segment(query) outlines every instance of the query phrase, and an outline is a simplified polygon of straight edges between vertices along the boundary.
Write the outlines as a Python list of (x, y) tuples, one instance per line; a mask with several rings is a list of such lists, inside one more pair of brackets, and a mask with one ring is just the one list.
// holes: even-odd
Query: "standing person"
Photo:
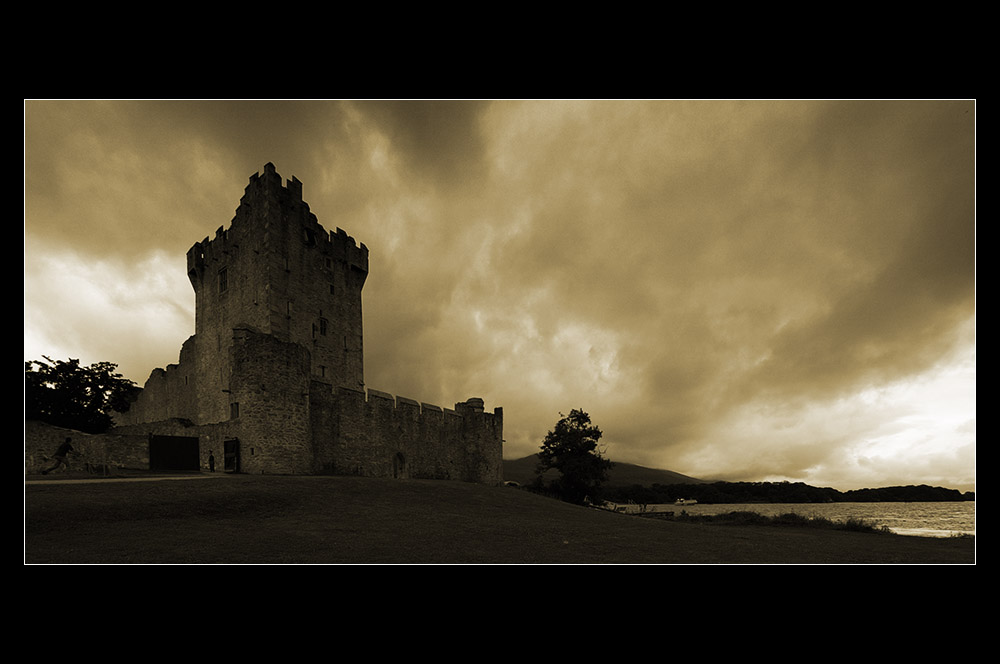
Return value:
[(215, 459), (213, 454), (210, 450), (209, 460), (208, 458), (209, 464), (210, 472), (214, 472), (215, 470)]
[(65, 441), (59, 446), (54, 456), (54, 464), (48, 468), (41, 471), (43, 475), (57, 469), (66, 464), (66, 456), (75, 449), (72, 446), (70, 437), (66, 437)]

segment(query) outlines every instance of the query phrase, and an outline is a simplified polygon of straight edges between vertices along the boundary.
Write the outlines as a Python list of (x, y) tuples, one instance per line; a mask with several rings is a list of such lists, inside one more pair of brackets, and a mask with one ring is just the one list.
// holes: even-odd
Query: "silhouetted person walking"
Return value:
[(45, 475), (47, 473), (57, 469), (66, 464), (66, 457), (69, 453), (75, 451), (71, 444), (71, 438), (67, 437), (57, 450), (54, 456), (54, 464), (48, 468), (41, 471), (41, 474)]
[(214, 472), (215, 470), (215, 460), (214, 456), (212, 452), (210, 452), (209, 459), (208, 458), (209, 464), (210, 472)]

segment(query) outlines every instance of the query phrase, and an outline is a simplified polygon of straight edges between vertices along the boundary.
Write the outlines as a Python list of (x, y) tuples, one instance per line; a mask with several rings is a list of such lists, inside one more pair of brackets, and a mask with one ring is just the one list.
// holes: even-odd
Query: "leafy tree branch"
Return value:
[(126, 412), (140, 388), (117, 372), (117, 365), (109, 362), (101, 362), (86, 366), (81, 366), (78, 359), (55, 360), (43, 355), (44, 361), (34, 360), (25, 362), (25, 419), (38, 420), (54, 425), (90, 433), (100, 433), (108, 430), (113, 425), (112, 412)]

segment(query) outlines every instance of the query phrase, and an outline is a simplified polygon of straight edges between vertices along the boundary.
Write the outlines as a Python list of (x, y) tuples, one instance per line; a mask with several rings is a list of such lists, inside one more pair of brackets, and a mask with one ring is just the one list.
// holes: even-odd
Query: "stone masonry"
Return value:
[(369, 269), (368, 249), (341, 230), (326, 232), (302, 198), (302, 183), (293, 177), (285, 185), (271, 163), (251, 177), (230, 226), (193, 245), (187, 255), (187, 271), (196, 295), (195, 332), (182, 346), (178, 363), (153, 371), (130, 411), (119, 417), (113, 435), (177, 435), (178, 422), (184, 425), (183, 437), (198, 437), (201, 466), (207, 467), (210, 452), (232, 472), (279, 474), (348, 474), (378, 477), (454, 479), (493, 484), (502, 483), (502, 408), (486, 413), (482, 399), (471, 398), (448, 409), (366, 388), (363, 363), (362, 291)]

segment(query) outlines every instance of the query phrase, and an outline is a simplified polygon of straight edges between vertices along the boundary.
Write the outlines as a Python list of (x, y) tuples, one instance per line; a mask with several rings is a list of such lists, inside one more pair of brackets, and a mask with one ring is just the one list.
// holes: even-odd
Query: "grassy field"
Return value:
[(975, 539), (937, 539), (796, 527), (687, 523), (641, 518), (569, 505), (516, 489), (452, 482), (341, 477), (283, 477), (216, 474), (177, 480), (132, 482), (28, 483), (25, 487), (24, 562), (28, 564), (596, 564), (971, 564), (975, 563)]

